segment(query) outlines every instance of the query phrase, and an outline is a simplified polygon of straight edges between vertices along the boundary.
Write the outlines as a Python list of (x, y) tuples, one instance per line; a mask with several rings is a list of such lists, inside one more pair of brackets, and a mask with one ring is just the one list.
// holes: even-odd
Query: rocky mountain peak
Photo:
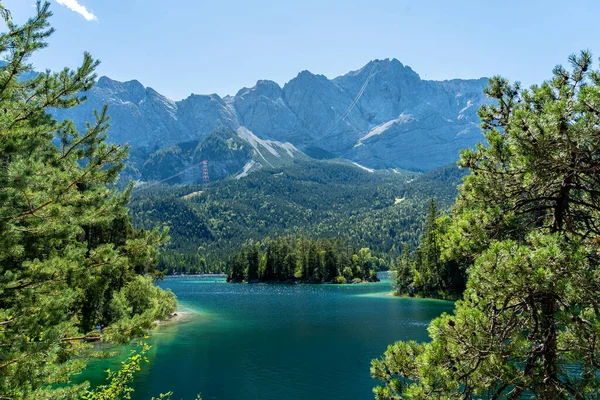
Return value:
[(314, 74), (307, 70), (303, 70), (294, 78), (284, 85), (284, 90), (286, 86), (292, 83), (301, 84), (309, 84), (313, 82), (323, 82), (330, 81), (323, 75), (318, 74)]
[(259, 80), (254, 87), (241, 89), (236, 95), (222, 98), (216, 94), (204, 95), (193, 94), (181, 101), (174, 102), (136, 81), (120, 82), (104, 77), (87, 93), (89, 100), (73, 110), (55, 112), (56, 118), (67, 117), (73, 119), (81, 128), (92, 115), (92, 110), (101, 108), (104, 103), (110, 104), (111, 127), (108, 133), (110, 140), (120, 143), (128, 142), (135, 148), (153, 151), (183, 142), (201, 140), (217, 129), (248, 129), (259, 139), (290, 143), (302, 149), (311, 148), (351, 160), (369, 168), (400, 168), (427, 170), (456, 160), (460, 149), (471, 146), (481, 140), (476, 111), (486, 100), (482, 93), (488, 79), (436, 81), (421, 80), (418, 74), (395, 58), (371, 61), (361, 68), (333, 79), (304, 70), (282, 87), (273, 81)]
[(146, 98), (146, 89), (138, 80), (133, 80), (122, 82), (111, 79), (103, 75), (97, 82), (96, 87), (108, 91), (112, 94), (121, 97), (126, 101), (138, 103)]
[(270, 98), (276, 98), (281, 97), (282, 88), (274, 81), (266, 80), (258, 80), (255, 86), (251, 88), (242, 88), (235, 96), (236, 99), (239, 99), (245, 96), (264, 96)]
[(350, 72), (335, 79), (334, 81), (338, 82), (354, 78), (360, 78), (365, 79), (369, 76), (376, 77), (379, 79), (384, 79), (398, 81), (419, 81), (421, 77), (408, 66), (403, 65), (400, 61), (395, 58), (391, 59), (387, 58), (382, 60), (377, 59), (369, 62), (363, 67), (358, 70)]

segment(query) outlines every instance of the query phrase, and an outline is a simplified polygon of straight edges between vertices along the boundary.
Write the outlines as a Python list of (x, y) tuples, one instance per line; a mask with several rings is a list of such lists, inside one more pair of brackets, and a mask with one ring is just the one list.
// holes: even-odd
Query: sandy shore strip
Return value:
[(203, 313), (199, 311), (187, 308), (183, 308), (177, 310), (173, 313), (165, 320), (159, 320), (153, 321), (158, 325), (162, 325), (185, 321), (195, 317), (203, 316)]

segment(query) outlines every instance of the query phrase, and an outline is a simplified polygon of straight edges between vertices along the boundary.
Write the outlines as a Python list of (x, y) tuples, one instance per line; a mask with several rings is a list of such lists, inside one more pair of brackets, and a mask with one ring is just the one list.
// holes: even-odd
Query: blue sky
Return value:
[[(498, 74), (530, 84), (547, 79), (556, 63), (565, 63), (568, 55), (585, 48), (600, 56), (600, 2), (593, 0), (493, 0), (342, 0), (210, 0), (51, 0), (54, 16), (51, 22), (58, 32), (50, 39), (50, 46), (32, 60), (38, 69), (59, 69), (65, 66), (76, 67), (85, 49), (102, 61), (98, 73), (119, 80), (135, 79), (178, 101), (192, 93), (235, 94), (239, 88), (253, 86), (258, 79), (268, 79), (284, 84), (305, 69), (331, 78), (359, 68), (372, 59), (395, 58), (410, 66), (424, 79), (476, 78)], [(23, 21), (33, 13), (33, 0), (2, 0), (17, 21)]]

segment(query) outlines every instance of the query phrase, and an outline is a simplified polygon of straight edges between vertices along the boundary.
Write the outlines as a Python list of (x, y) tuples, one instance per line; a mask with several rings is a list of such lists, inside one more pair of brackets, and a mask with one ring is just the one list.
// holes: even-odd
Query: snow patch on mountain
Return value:
[(463, 114), (466, 111), (473, 106), (473, 103), (470, 99), (467, 103), (467, 104), (464, 108), (459, 111), (459, 114)]
[(355, 162), (353, 162), (351, 163), (358, 167), (368, 172), (373, 173), (375, 172), (375, 170), (370, 168), (368, 168), (359, 164)]
[[(131, 162), (140, 170), (150, 154), (184, 142), (200, 141), (219, 129), (232, 129), (256, 152), (255, 159), (260, 163), (277, 166), (303, 156), (297, 149), (312, 148), (377, 169), (398, 168), (418, 170), (427, 170), (455, 161), (461, 149), (472, 146), (482, 139), (476, 110), (488, 101), (483, 93), (488, 79), (433, 81), (423, 80), (413, 70), (394, 59), (372, 61), (364, 67), (333, 79), (305, 71), (281, 87), (275, 82), (260, 79), (253, 88), (242, 88), (235, 96), (193, 95), (179, 101), (173, 101), (136, 81), (120, 82), (103, 77), (86, 94), (89, 100), (70, 110), (55, 109), (52, 113), (56, 120), (73, 119), (79, 129), (84, 130), (94, 110), (110, 104), (111, 127), (107, 133), (110, 141), (119, 144), (130, 143), (136, 156)], [(241, 160), (237, 170), (248, 160)]]
[(241, 125), (237, 130), (238, 136), (252, 145), (254, 149), (262, 155), (258, 147), (259, 145), (267, 150), (276, 157), (280, 157), (280, 156), (276, 149), (271, 145), (270, 141), (265, 140), (261, 139), (252, 132), (246, 128)]
[(250, 171), (254, 166), (259, 165), (256, 161), (252, 160), (249, 160), (244, 166), (242, 172), (241, 172), (235, 176), (235, 179), (240, 179), (244, 177), (248, 176), (248, 175)]
[(406, 114), (402, 113), (398, 118), (391, 120), (377, 126), (370, 130), (367, 134), (359, 139), (360, 143), (376, 135), (380, 135), (396, 124), (404, 124), (410, 122), (414, 120), (413, 116), (410, 114)]

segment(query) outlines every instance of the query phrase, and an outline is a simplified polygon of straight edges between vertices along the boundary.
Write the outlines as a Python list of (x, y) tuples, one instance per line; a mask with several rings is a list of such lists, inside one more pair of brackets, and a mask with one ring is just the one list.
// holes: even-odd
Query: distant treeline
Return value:
[(247, 282), (251, 283), (266, 282), (294, 282), (317, 283), (327, 282), (338, 283), (361, 282), (366, 281), (370, 282), (378, 280), (376, 271), (390, 268), (384, 259), (373, 256), (368, 248), (357, 250), (340, 240), (324, 239), (314, 240), (303, 237), (284, 236), (261, 242), (248, 242), (242, 250), (231, 258), (227, 265), (229, 282)]

